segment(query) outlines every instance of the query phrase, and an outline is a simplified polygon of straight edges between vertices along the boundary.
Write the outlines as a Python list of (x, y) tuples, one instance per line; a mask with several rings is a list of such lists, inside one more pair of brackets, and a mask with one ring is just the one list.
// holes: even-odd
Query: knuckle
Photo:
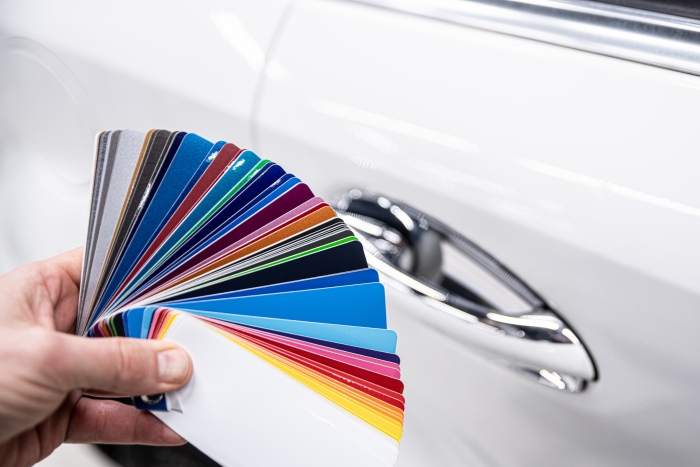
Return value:
[(45, 260), (33, 264), (29, 272), (34, 283), (43, 285), (51, 293), (58, 284), (59, 281), (57, 279), (60, 275), (58, 266), (49, 260)]
[(121, 338), (114, 338), (116, 349), (116, 358), (117, 362), (116, 367), (117, 373), (115, 377), (121, 380), (130, 383), (137, 383), (146, 381), (150, 379), (150, 371), (148, 359), (149, 355), (144, 349), (140, 349), (127, 339)]
[(128, 346), (122, 339), (117, 338), (110, 341), (111, 344), (114, 348), (114, 354), (116, 375), (122, 376), (131, 374), (133, 363), (133, 356)]

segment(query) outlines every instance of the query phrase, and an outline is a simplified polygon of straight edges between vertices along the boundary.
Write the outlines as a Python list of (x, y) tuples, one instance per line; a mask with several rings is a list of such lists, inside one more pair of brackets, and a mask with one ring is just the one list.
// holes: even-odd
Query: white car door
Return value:
[[(407, 389), (406, 423), (399, 466), (689, 465), (700, 452), (692, 434), (698, 431), (699, 343), (693, 336), (700, 319), (700, 206), (698, 140), (700, 117), (700, 78), (689, 74), (455, 23), (465, 22), (490, 29), (517, 27), (511, 31), (521, 36), (529, 24), (533, 38), (549, 40), (558, 32), (537, 30), (537, 13), (521, 21), (520, 12), (472, 2), (355, 2), (304, 0), (296, 3), (285, 19), (268, 55), (268, 64), (276, 73), (266, 75), (260, 103), (253, 114), (254, 148), (292, 168), (325, 196), (356, 187), (355, 197), (373, 193), (401, 201), (451, 227), (497, 258), (549, 302), (585, 343), (599, 371), (580, 393), (571, 392), (545, 368), (533, 381), (514, 371), (506, 341), (490, 348), (486, 359), (469, 322), (419, 296), (389, 289), (390, 325), (397, 330)], [(600, 27), (599, 42), (589, 40), (587, 49), (611, 54), (615, 30)], [(561, 26), (558, 42), (566, 44), (564, 30), (587, 25), (549, 18), (551, 29)], [(691, 69), (697, 62), (679, 60), (664, 66)], [(443, 252), (445, 267), (450, 267), (449, 253)]]
[(0, 272), (79, 246), (85, 242), (95, 133), (108, 128), (161, 128), (182, 129), (249, 147), (250, 117), (267, 50), (287, 6), (289, 0), (267, 0), (261, 4), (241, 1), (105, 1), (99, 3), (81, 0), (54, 2), (42, 0), (10, 1), (0, 2)]
[[(406, 262), (386, 268), (389, 302), (390, 326), (397, 329), (408, 403), (399, 466), (691, 465), (698, 455), (700, 361), (695, 331), (700, 325), (700, 205), (698, 139), (700, 116), (700, 27), (696, 21), (581, 1), (368, 0), (360, 2), (324, 0), (89, 2), (5, 1), (0, 6), (0, 271), (83, 243), (89, 200), (90, 158), (94, 133), (104, 128), (179, 128), (246, 146), (284, 165), (330, 199), (340, 192), (368, 198), (404, 221), (448, 226), (453, 239), (473, 241), (531, 288), (560, 318), (555, 337), (574, 336), (557, 344), (517, 333), (533, 320), (546, 330), (553, 315), (524, 316), (513, 302), (494, 291), (504, 310), (482, 320), (449, 306)], [(453, 247), (442, 241), (441, 260), (428, 267), (487, 294), (494, 283)], [(379, 231), (402, 245), (395, 229)]]

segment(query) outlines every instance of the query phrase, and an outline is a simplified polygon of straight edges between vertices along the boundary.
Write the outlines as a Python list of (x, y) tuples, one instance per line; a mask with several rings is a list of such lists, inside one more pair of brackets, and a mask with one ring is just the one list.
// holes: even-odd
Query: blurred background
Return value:
[[(0, 273), (85, 243), (95, 134), (101, 130), (162, 128), (195, 132), (211, 140), (227, 140), (282, 164), (331, 202), (362, 238), (387, 287), (390, 327), (397, 330), (408, 404), (398, 466), (622, 466), (695, 465), (698, 461), (700, 343), (695, 335), (700, 323), (700, 132), (700, 5), (688, 0), (312, 0), (92, 1), (0, 0)], [(155, 465), (147, 449), (125, 462), (126, 448), (109, 450), (120, 465), (90, 446), (62, 446), (40, 466)], [(211, 465), (204, 456), (175, 453), (157, 465)]]

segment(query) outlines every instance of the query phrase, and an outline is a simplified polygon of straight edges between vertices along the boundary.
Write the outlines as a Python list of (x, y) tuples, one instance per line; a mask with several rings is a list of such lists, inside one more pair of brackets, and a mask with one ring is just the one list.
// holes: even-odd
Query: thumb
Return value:
[(192, 363), (187, 353), (174, 343), (156, 340), (147, 340), (115, 337), (111, 338), (87, 338), (62, 334), (61, 355), (52, 372), (59, 384), (65, 391), (77, 388), (86, 389), (94, 389), (111, 393), (133, 395), (152, 394), (170, 391), (181, 387), (190, 379), (192, 372)]

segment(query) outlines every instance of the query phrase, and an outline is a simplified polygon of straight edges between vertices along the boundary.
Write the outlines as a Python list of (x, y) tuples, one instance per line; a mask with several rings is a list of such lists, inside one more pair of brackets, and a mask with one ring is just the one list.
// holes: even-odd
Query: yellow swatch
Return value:
[(396, 421), (392, 420), (372, 409), (346, 396), (315, 379), (273, 358), (255, 348), (250, 344), (239, 339), (219, 329), (211, 327), (221, 334), (277, 368), (289, 376), (308, 387), (389, 436), (399, 442), (402, 434), (402, 428)]

